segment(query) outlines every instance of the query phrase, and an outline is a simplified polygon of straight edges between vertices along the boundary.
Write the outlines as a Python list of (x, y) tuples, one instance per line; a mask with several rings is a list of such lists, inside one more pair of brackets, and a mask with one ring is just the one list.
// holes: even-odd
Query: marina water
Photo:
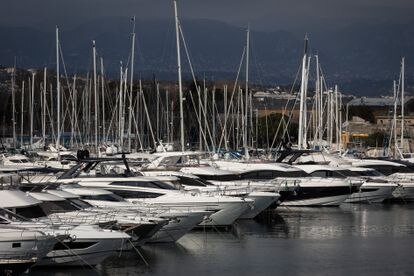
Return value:
[(31, 270), (30, 275), (86, 275), (294, 275), (412, 275), (414, 270), (412, 247), (414, 243), (414, 206), (409, 204), (393, 205), (374, 204), (370, 205), (343, 205), (339, 208), (293, 208), (281, 207), (259, 219), (239, 221), (228, 232), (222, 229), (194, 231), (185, 235), (177, 244), (153, 244), (143, 246), (140, 251), (148, 263), (147, 267), (136, 252), (123, 252), (121, 257), (115, 256), (98, 265), (95, 270), (87, 268), (44, 268)]

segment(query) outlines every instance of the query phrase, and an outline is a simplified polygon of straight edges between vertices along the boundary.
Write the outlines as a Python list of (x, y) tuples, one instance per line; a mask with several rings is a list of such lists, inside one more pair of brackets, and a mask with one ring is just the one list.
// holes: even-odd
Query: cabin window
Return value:
[(155, 198), (160, 196), (163, 194), (157, 193), (148, 192), (134, 191), (126, 191), (116, 190), (112, 190), (110, 191), (117, 195), (124, 198), (130, 198), (128, 199), (135, 198)]
[(179, 177), (181, 184), (189, 186), (194, 186), (203, 187), (208, 186), (204, 183), (203, 183), (201, 179), (197, 179), (181, 176)]
[(40, 206), (36, 205), (36, 206), (25, 207), (21, 208), (16, 208), (16, 212), (15, 213), (26, 218), (30, 218), (29, 219), (33, 218), (37, 218), (46, 216), (45, 212), (44, 212)]
[(171, 190), (174, 189), (173, 187), (167, 184), (160, 181), (115, 181), (117, 182), (113, 182), (109, 185), (120, 186), (137, 187), (146, 188), (163, 189), (167, 189)]
[(20, 248), (21, 247), (21, 243), (12, 243), (12, 248)]
[(121, 202), (123, 201), (122, 198), (119, 198), (111, 194), (104, 194), (102, 195), (86, 195), (82, 196), (82, 199), (89, 200), (110, 201), (111, 202)]
[(315, 171), (309, 174), (312, 176), (315, 177), (326, 177), (327, 175), (326, 171), (321, 170), (319, 171)]

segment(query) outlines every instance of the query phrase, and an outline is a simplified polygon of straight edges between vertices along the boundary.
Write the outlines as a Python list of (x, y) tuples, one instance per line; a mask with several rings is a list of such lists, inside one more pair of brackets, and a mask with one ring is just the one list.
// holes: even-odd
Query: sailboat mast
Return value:
[(95, 40), (92, 41), (93, 45), (93, 71), (94, 77), (93, 75), (94, 87), (94, 116), (95, 136), (95, 153), (98, 157), (99, 152), (98, 139), (98, 103), (97, 84), (97, 79), (96, 60), (96, 47)]
[(56, 148), (58, 152), (58, 161), (60, 158), (60, 153), (59, 155), (60, 147), (60, 98), (60, 81), (59, 62), (59, 30), (57, 26), (56, 27), (56, 77), (57, 97), (57, 133), (56, 144)]
[(105, 122), (106, 124), (105, 117), (105, 98), (104, 75), (104, 70), (103, 63), (103, 59), (101, 56), (100, 61), (101, 80), (101, 98), (102, 106), (101, 105), (102, 112), (102, 132), (103, 142), (106, 142), (106, 129)]
[(335, 87), (334, 95), (335, 99), (335, 126), (336, 140), (335, 138), (336, 146), (336, 150), (339, 150), (339, 114), (338, 97), (338, 88), (336, 84)]
[(398, 156), (397, 155), (398, 142), (397, 137), (397, 104), (398, 100), (397, 95), (396, 81), (394, 79), (393, 83), (394, 101), (394, 107), (393, 118), (394, 144), (394, 157)]
[(305, 40), (304, 51), (302, 62), (302, 79), (301, 81), (300, 100), (299, 125), (298, 134), (298, 149), (303, 149), (305, 146), (306, 141), (304, 141), (305, 134), (306, 130), (306, 114), (305, 110), (306, 98), (306, 83), (305, 85), (306, 80), (307, 60), (307, 54), (308, 40), (307, 36), (305, 36)]
[(34, 107), (34, 87), (35, 77), (35, 73), (33, 70), (32, 75), (31, 86), (30, 103), (30, 148), (32, 148), (33, 142), (33, 125)]
[(401, 63), (401, 152), (404, 152), (404, 107), (405, 101), (404, 103), (405, 85), (404, 87), (405, 79), (405, 57), (403, 57)]
[(25, 83), (26, 82), (22, 81), (22, 85), (21, 106), (21, 113), (20, 124), (21, 122), (20, 131), (20, 147), (23, 147), (23, 140), (24, 128), (23, 130), (24, 122), (24, 97), (25, 87)]
[(133, 84), (134, 64), (135, 44), (135, 15), (132, 19), (133, 23), (133, 29), (132, 36), (131, 63), (130, 80), (129, 101), (128, 131), (128, 150), (130, 153), (131, 149), (131, 138), (132, 118), (133, 111), (132, 109), (133, 89)]
[(179, 94), (179, 98), (180, 116), (179, 114), (180, 122), (180, 135), (181, 151), (185, 151), (184, 138), (184, 128), (183, 107), (183, 98), (182, 83), (181, 62), (180, 44), (179, 29), (179, 21), (177, 7), (177, 1), (175, 0), (173, 1), (174, 5), (175, 21), (176, 34), (176, 38), (177, 60), (178, 82)]
[(316, 107), (316, 123), (315, 142), (318, 141), (320, 147), (321, 141), (321, 135), (320, 131), (321, 127), (321, 116), (320, 112), (321, 110), (320, 106), (322, 105), (322, 101), (320, 93), (320, 83), (319, 85), (320, 80), (319, 59), (318, 55), (315, 55), (316, 63), (316, 81), (315, 85)]
[(15, 104), (15, 83), (16, 65), (16, 61), (15, 61), (13, 70), (12, 71), (12, 85), (11, 89), (12, 97), (12, 121), (13, 127), (12, 125), (13, 133), (13, 147), (16, 148), (17, 141), (16, 140), (16, 120), (15, 115), (16, 111)]
[(47, 91), (47, 69), (48, 68), (44, 67), (43, 82), (43, 92), (42, 99), (43, 97), (42, 114), (42, 134), (43, 138), (44, 146), (46, 146), (46, 111), (47, 97), (46, 99)]
[(243, 140), (243, 145), (245, 152), (245, 158), (249, 160), (248, 143), (248, 134), (247, 136), (248, 130), (248, 109), (249, 103), (248, 105), (249, 99), (249, 67), (250, 37), (250, 26), (248, 26), (246, 36), (246, 61), (245, 92), (245, 114), (244, 119)]

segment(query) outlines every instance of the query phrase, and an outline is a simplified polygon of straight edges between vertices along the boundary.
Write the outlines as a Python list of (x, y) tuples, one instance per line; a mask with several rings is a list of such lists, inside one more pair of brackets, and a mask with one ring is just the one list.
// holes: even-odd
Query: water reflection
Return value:
[(377, 275), (410, 275), (414, 269), (411, 254), (411, 246), (414, 242), (414, 205), (345, 205), (338, 208), (279, 208), (274, 212), (269, 212), (255, 220), (244, 220), (237, 222), (228, 232), (221, 229), (194, 231), (186, 235), (176, 244), (152, 244), (141, 247), (140, 251), (148, 263), (147, 267), (136, 252), (123, 252), (121, 257), (115, 256), (108, 259), (94, 269), (35, 269), (30, 275), (57, 275), (61, 276), (72, 275), (80, 276), (87, 275), (164, 275), (168, 274), (181, 275), (259, 275), (279, 274), (288, 275), (348, 275), (352, 274)]
[(397, 237), (410, 235), (414, 235), (414, 218), (412, 214), (414, 210), (414, 206), (410, 205), (401, 206), (397, 205), (388, 206), (386, 205), (357, 205), (347, 204), (336, 208), (278, 208), (274, 213), (269, 213), (254, 220), (242, 221), (236, 224), (233, 232), (237, 237), (242, 238), (246, 235), (253, 235), (257, 237), (270, 238), (270, 237), (277, 238), (319, 239), (351, 237), (377, 237), (386, 236)]

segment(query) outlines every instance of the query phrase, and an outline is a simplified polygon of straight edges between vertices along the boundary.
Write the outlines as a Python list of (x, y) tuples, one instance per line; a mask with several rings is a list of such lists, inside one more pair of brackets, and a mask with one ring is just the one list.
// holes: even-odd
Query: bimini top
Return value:
[(42, 202), (29, 195), (21, 191), (15, 190), (0, 190), (0, 207), (3, 208), (16, 208), (27, 207), (37, 205), (41, 203)]

